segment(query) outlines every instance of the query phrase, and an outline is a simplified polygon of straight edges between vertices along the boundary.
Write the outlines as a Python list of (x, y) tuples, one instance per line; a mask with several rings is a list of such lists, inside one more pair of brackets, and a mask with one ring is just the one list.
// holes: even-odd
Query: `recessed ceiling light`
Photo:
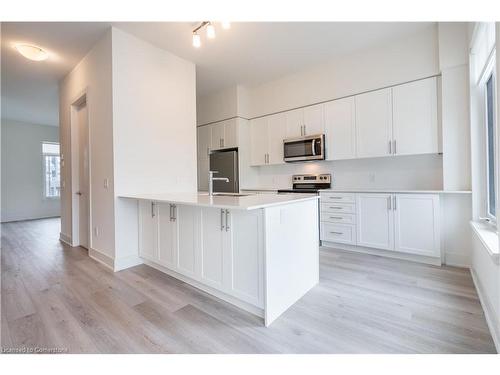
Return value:
[(35, 61), (42, 61), (47, 60), (49, 56), (48, 52), (39, 47), (33, 45), (25, 44), (16, 44), (15, 47), (20, 54), (26, 58)]

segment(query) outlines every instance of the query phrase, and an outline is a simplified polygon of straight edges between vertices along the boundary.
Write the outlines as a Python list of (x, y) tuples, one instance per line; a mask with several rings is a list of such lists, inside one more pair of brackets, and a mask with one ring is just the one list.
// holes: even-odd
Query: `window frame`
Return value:
[[(498, 207), (498, 174), (497, 170), (498, 166), (498, 146), (497, 141), (498, 127), (497, 123), (496, 92), (497, 85), (496, 68), (495, 49), (493, 49), (481, 75), (480, 79), (478, 83), (481, 89), (483, 109), (482, 117), (483, 121), (484, 147), (485, 166), (484, 175), (484, 192), (485, 196), (484, 203), (484, 217), (488, 219), (491, 225), (496, 229), (497, 225)], [(493, 160), (495, 164), (493, 169), (494, 173), (493, 179), (494, 183), (495, 212), (496, 216), (490, 214), (490, 197), (489, 174), (489, 138), (488, 119), (489, 121), (488, 110), (487, 83), (492, 77), (493, 89), (492, 87), (493, 119)]]
[[(43, 147), (44, 144), (49, 144), (58, 145), (60, 148), (60, 144), (59, 142), (49, 141), (42, 141), (41, 144), (42, 173), (43, 193), (43, 199), (48, 200), (59, 200), (61, 197), (61, 189), (59, 189), (59, 195), (55, 196), (47, 196), (46, 177), (47, 172), (46, 165), (46, 157), (55, 156), (59, 157), (60, 159), (60, 152), (58, 153), (48, 153), (44, 152)], [(59, 176), (60, 174), (60, 165), (59, 167)]]

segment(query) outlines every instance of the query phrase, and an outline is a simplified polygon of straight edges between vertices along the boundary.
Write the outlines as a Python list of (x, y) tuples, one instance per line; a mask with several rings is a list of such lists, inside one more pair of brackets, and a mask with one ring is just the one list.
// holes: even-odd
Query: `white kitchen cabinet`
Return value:
[(222, 144), (223, 148), (234, 148), (238, 147), (238, 118), (233, 118), (235, 119), (231, 119), (223, 121), (224, 127), (224, 132)]
[(267, 164), (268, 144), (268, 117), (261, 117), (250, 121), (250, 157), (252, 166), (258, 166)]
[(157, 205), (158, 235), (158, 263), (166, 267), (173, 269), (176, 267), (177, 243), (177, 224), (174, 218), (174, 214), (175, 206), (167, 203), (158, 203)]
[(392, 194), (382, 194), (378, 193), (368, 194), (356, 194), (357, 246), (362, 246), (387, 250), (394, 250), (394, 212), (392, 208)]
[(267, 132), (268, 137), (267, 152), (267, 164), (284, 164), (283, 147), (283, 141), (286, 137), (286, 118), (285, 114), (282, 113), (269, 116), (267, 124), (268, 129)]
[(438, 153), (438, 129), (437, 106), (437, 82), (435, 77), (427, 79), (421, 80), (397, 86), (392, 88), (393, 111), (393, 153), (397, 155), (424, 154), (429, 153)]
[(378, 90), (355, 96), (356, 132), (356, 156), (359, 158), (385, 156), (392, 155), (392, 109), (391, 88)]
[(201, 126), (197, 128), (197, 138), (198, 154), (198, 158), (204, 158), (208, 159), (211, 146), (211, 125), (204, 125), (206, 126)]
[(158, 261), (158, 231), (157, 208), (155, 202), (140, 200), (139, 203), (139, 255), (144, 258), (153, 261)]
[(318, 104), (303, 108), (303, 123), (304, 121), (303, 135), (312, 135), (323, 134), (325, 130), (324, 127), (324, 104)]
[(224, 128), (224, 122), (219, 122), (214, 124), (208, 125), (206, 126), (210, 126), (211, 130), (211, 150), (215, 150), (223, 148)]
[(303, 125), (304, 127), (304, 112), (302, 108), (297, 109), (285, 112), (286, 130), (286, 138), (293, 138), (303, 136), (304, 134)]
[(439, 257), (440, 253), (439, 196), (431, 194), (395, 194), (393, 203), (395, 227), (395, 250), (401, 252), (409, 253), (426, 256)]
[(209, 162), (209, 158), (198, 158), (198, 190), (201, 191), (208, 191), (208, 180)]
[(326, 103), (324, 107), (325, 117), (326, 156), (326, 160), (333, 160), (352, 159), (356, 157), (355, 109), (355, 101), (354, 97), (350, 97)]
[(200, 278), (207, 284), (218, 289), (223, 289), (224, 274), (223, 259), (224, 254), (223, 250), (227, 237), (224, 224), (225, 220), (225, 210), (214, 208), (201, 208), (201, 272)]
[(229, 268), (226, 272), (228, 282), (227, 284), (228, 292), (240, 299), (254, 305), (263, 305), (263, 218), (261, 210), (247, 211), (234, 210), (230, 211), (226, 210), (227, 214), (227, 219), (225, 231), (230, 237), (223, 241), (226, 246), (224, 250), (226, 254), (225, 259), (229, 259), (227, 263)]
[(199, 252), (200, 244), (199, 225), (201, 214), (200, 209), (194, 206), (176, 205), (173, 211), (177, 242), (176, 247), (176, 271), (190, 277), (196, 278), (199, 272)]

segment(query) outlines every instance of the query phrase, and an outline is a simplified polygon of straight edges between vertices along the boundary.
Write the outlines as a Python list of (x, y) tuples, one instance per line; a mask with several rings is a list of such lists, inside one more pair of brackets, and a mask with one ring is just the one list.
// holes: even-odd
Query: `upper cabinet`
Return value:
[[(433, 77), (336, 100), (250, 120), (250, 129), (251, 166), (283, 163), (283, 139), (326, 133), (326, 160), (334, 160), (434, 153), (439, 153), (437, 102), (437, 79)], [(217, 141), (221, 136), (222, 130), (212, 130), (212, 142)], [(226, 140), (222, 143), (227, 147), (227, 129), (224, 127), (224, 136)]]
[(238, 136), (237, 119), (229, 119), (210, 125), (211, 131), (211, 149), (214, 150), (228, 148), (233, 148), (238, 147), (237, 140)]
[(356, 154), (358, 158), (386, 156), (392, 154), (392, 110), (391, 89), (378, 90), (355, 96), (356, 146)]
[(197, 128), (197, 138), (198, 154), (198, 158), (208, 158), (210, 152), (211, 146), (211, 127), (209, 126), (201, 126)]
[(333, 160), (352, 159), (356, 157), (356, 145), (355, 122), (355, 101), (354, 97), (351, 97), (329, 102), (324, 105), (325, 128), (326, 142), (326, 160)]
[(393, 153), (397, 155), (423, 154), (430, 153), (438, 153), (438, 128), (437, 105), (437, 82), (436, 78), (430, 78), (392, 87), (393, 109)]

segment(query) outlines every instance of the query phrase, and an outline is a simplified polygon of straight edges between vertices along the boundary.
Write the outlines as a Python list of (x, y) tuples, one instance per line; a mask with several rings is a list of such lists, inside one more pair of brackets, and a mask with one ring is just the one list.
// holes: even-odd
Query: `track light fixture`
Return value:
[[(216, 35), (214, 24), (210, 21), (202, 21), (197, 27), (192, 30), (192, 43), (195, 48), (199, 48), (201, 45), (201, 37), (199, 33), (198, 33), (201, 29), (205, 27), (206, 29), (206, 35), (208, 39), (214, 39)], [(231, 25), (230, 26), (230, 22), (224, 21), (226, 22), (221, 22), (221, 25), (223, 29), (229, 29)]]

